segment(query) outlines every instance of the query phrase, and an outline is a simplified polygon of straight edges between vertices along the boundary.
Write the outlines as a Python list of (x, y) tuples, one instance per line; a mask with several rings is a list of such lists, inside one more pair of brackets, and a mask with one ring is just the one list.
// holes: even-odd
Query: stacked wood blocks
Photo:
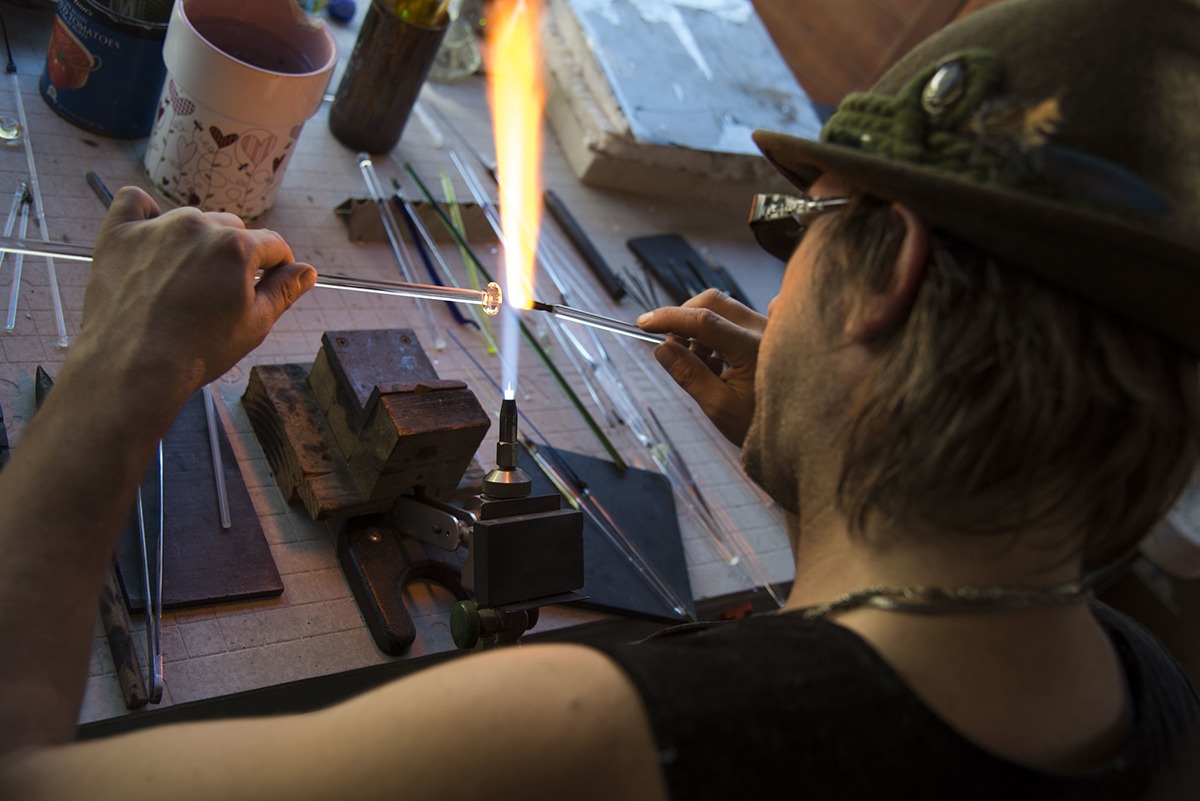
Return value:
[(489, 418), (464, 382), (439, 379), (411, 328), (356, 331), (326, 332), (312, 368), (294, 364), (253, 366), (242, 402), (280, 488), (289, 503), (303, 503), (312, 519), (386, 512), (399, 496), (419, 488), (433, 495), (457, 487), (490, 425)]

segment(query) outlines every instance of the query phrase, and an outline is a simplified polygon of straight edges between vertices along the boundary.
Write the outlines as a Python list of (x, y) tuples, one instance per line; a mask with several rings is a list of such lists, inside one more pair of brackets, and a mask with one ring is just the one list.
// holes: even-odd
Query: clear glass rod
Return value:
[(557, 318), (604, 330), (609, 332), (658, 344), (666, 341), (664, 336), (643, 331), (634, 324), (560, 304), (549, 304), (534, 300), (530, 309), (546, 312)]
[(320, 275), (315, 283), (316, 287), (392, 295), (471, 304), (482, 306), (485, 313), (492, 316), (497, 314), (502, 303), (502, 290), (496, 282), (490, 282), (483, 290), (446, 286), (419, 284), (415, 283), (368, 280), (332, 275)]
[[(464, 288), (394, 281), (369, 280), (335, 275), (319, 275), (315, 287), (352, 291), (480, 305), (487, 314), (496, 315), (502, 303), (502, 291), (498, 284), (491, 282), (483, 289)], [(4, 237), (0, 237), (0, 252), (83, 261), (92, 261), (94, 249), (88, 246)]]

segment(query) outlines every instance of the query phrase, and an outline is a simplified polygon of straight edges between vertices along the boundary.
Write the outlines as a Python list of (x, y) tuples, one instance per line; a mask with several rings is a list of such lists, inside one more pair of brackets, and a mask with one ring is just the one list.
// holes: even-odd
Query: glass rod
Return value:
[(557, 318), (597, 328), (621, 335), (639, 339), (656, 344), (661, 344), (666, 340), (663, 335), (651, 333), (642, 330), (634, 324), (560, 304), (549, 304), (534, 300), (531, 309), (546, 312)]
[[(480, 305), (487, 314), (496, 315), (502, 303), (501, 287), (493, 281), (482, 290), (405, 282), (372, 280), (333, 275), (319, 275), (314, 287), (445, 301)], [(6, 237), (0, 237), (0, 252), (83, 261), (92, 261), (94, 249), (88, 246)]]

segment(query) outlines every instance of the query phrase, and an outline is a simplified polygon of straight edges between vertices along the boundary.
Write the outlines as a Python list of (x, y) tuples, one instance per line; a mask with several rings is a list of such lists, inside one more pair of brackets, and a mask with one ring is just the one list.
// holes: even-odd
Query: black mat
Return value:
[[(219, 415), (216, 419), (232, 526), (229, 530), (222, 529), (203, 396), (199, 391), (189, 399), (164, 439), (164, 525), (163, 608), (172, 609), (217, 602), (281, 595), (283, 585)], [(141, 553), (135, 512), (128, 523), (117, 550), (120, 577), (130, 612), (141, 612), (145, 607)], [(157, 520), (157, 499), (153, 493), (142, 493), (147, 522)]]
[[(631, 467), (621, 472), (611, 462), (567, 451), (541, 446), (539, 450), (559, 473), (566, 475), (563, 464), (601, 500), (604, 508), (645, 559), (650, 572), (656, 573), (682, 603), (685, 610), (694, 617), (695, 610), (670, 481), (661, 474)], [(589, 597), (578, 606), (604, 612), (677, 622), (682, 618), (591, 518), (585, 516), (584, 538), (585, 560), (585, 585), (582, 591)], [(558, 493), (554, 485), (527, 453), (521, 452), (519, 465), (532, 477), (534, 494)]]

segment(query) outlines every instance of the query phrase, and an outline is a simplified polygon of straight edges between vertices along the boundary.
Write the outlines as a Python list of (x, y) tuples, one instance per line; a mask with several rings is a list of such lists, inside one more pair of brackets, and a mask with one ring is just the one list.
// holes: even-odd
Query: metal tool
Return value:
[(90, 171), (85, 174), (85, 180), (104, 205), (106, 209), (110, 207), (113, 199), (113, 194), (97, 173), (93, 171)]
[[(654, 592), (683, 620), (694, 620), (694, 616), (689, 610), (690, 604), (676, 593), (599, 501), (564, 462), (552, 463), (530, 437), (524, 436), (521, 441), (522, 446), (570, 506), (583, 514), (628, 562)], [(462, 353), (474, 366), (483, 382), (490, 383), (495, 390), (501, 390), (498, 383), (471, 352), (451, 333), (451, 337)], [(545, 436), (530, 421), (526, 426), (545, 442)]]
[(411, 564), (393, 534), (397, 532), (451, 553), (465, 547), (466, 557), (460, 580), (446, 581), (444, 568), (436, 579), (453, 591), (458, 599), (450, 618), (455, 644), (465, 650), (482, 649), (515, 641), (536, 623), (540, 606), (583, 600), (584, 569), (583, 564), (583, 516), (577, 509), (563, 508), (559, 495), (531, 496), (531, 478), (518, 467), (516, 402), (511, 396), (502, 402), (496, 467), (483, 480), (482, 493), (460, 508), (419, 492), (399, 498), (387, 515), (348, 520), (339, 537), (338, 556), (355, 598), (379, 648), (389, 654), (403, 653), (416, 637), (398, 589), (416, 567), (429, 571), (429, 561)]

